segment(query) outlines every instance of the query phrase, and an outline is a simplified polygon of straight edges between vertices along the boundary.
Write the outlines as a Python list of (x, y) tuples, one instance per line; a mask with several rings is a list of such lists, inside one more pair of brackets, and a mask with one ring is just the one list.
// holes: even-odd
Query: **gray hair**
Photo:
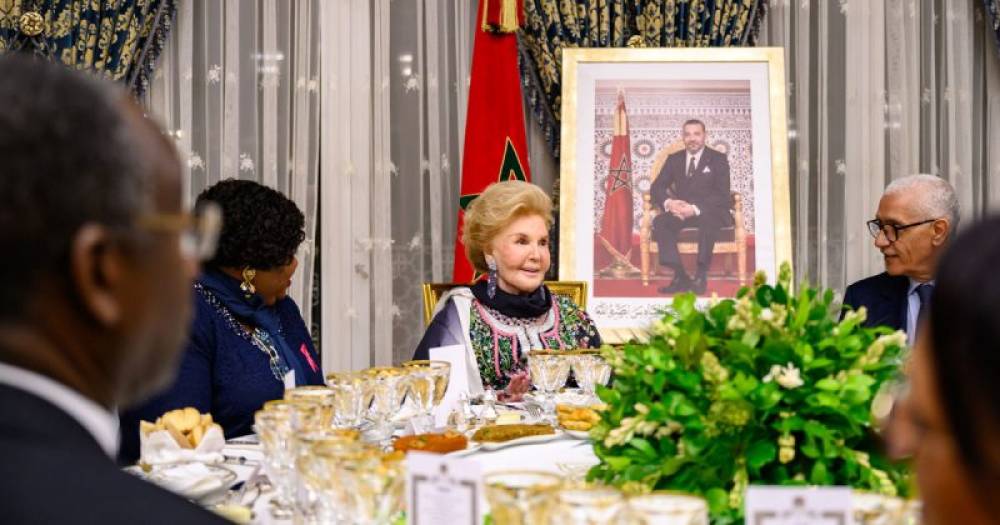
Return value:
[(886, 188), (883, 195), (887, 195), (908, 192), (915, 192), (919, 197), (915, 203), (923, 218), (927, 219), (943, 217), (949, 219), (949, 232), (956, 232), (960, 219), (960, 212), (958, 200), (953, 187), (946, 179), (930, 174), (914, 174), (897, 179), (891, 182)]

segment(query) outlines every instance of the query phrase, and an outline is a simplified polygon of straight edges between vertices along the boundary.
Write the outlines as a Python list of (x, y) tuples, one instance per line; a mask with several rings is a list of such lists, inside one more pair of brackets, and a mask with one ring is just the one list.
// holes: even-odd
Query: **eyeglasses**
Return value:
[(214, 256), (222, 226), (222, 213), (220, 207), (212, 202), (204, 202), (192, 213), (169, 214), (163, 213), (152, 213), (141, 216), (138, 222), (139, 227), (152, 231), (180, 232), (180, 252), (185, 257), (201, 261), (209, 260)]
[(933, 222), (940, 219), (934, 218), (918, 222), (904, 225), (887, 224), (878, 219), (871, 220), (866, 223), (873, 238), (878, 238), (879, 232), (884, 233), (887, 241), (891, 243), (898, 240), (900, 232), (909, 228)]

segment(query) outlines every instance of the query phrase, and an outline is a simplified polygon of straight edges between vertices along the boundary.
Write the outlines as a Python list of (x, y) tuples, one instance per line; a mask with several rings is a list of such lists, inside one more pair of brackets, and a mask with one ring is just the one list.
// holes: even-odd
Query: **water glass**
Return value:
[(571, 363), (572, 371), (577, 383), (588, 400), (588, 404), (592, 404), (600, 402), (596, 395), (596, 385), (606, 385), (610, 378), (612, 368), (603, 358), (597, 355), (583, 354), (579, 354), (568, 357)]
[(260, 441), (264, 455), (262, 465), (265, 472), (276, 490), (276, 494), (271, 500), (271, 513), (276, 518), (290, 518), (292, 514), (292, 507), (295, 471), (294, 458), (292, 452), (291, 438), (294, 434), (291, 411), (283, 410), (260, 410), (255, 415), (254, 429)]
[(548, 525), (555, 502), (555, 495), (561, 484), (561, 480), (557, 475), (542, 471), (498, 471), (484, 476), (485, 493), (495, 525)]
[(629, 515), (634, 525), (708, 525), (708, 507), (704, 499), (696, 496), (680, 493), (661, 491), (654, 492), (629, 498), (628, 503)]
[(626, 501), (624, 496), (619, 490), (609, 487), (591, 487), (587, 488), (577, 488), (563, 489), (558, 492), (556, 498), (556, 514), (561, 522), (588, 525), (595, 525), (618, 524), (624, 515), (626, 507)]
[(532, 383), (542, 394), (543, 400), (542, 404), (548, 420), (554, 423), (556, 419), (554, 396), (566, 383), (571, 368), (569, 356), (558, 352), (539, 350), (535, 350), (528, 353), (528, 365)]
[(326, 376), (326, 383), (333, 393), (332, 412), (332, 425), (337, 428), (346, 429), (358, 428), (367, 409), (365, 387), (362, 376), (357, 373), (333, 373)]
[(398, 413), (409, 389), (408, 376), (402, 368), (386, 367), (374, 367), (362, 371), (365, 396), (368, 401), (363, 404), (368, 406), (367, 417), (373, 425), (372, 434), (373, 439), (380, 442), (386, 442), (391, 438), (394, 428), (392, 417)]

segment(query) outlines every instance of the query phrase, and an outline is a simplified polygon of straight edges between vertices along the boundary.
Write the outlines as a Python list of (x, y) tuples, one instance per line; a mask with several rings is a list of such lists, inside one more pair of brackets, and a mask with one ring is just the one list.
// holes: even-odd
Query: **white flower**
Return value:
[(764, 382), (769, 382), (773, 380), (786, 389), (793, 389), (802, 386), (804, 382), (801, 377), (800, 370), (795, 367), (793, 363), (789, 362), (787, 366), (783, 367), (779, 365), (773, 365), (768, 373), (763, 379)]
[(764, 308), (761, 312), (759, 317), (763, 321), (768, 322), (774, 320), (775, 316), (773, 311), (769, 308)]

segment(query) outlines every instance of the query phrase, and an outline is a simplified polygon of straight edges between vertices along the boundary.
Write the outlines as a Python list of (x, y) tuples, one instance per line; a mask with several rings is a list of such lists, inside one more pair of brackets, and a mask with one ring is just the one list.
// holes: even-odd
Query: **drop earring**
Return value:
[(490, 299), (495, 298), (497, 287), (497, 266), (495, 261), (490, 257), (487, 261), (488, 270), (487, 289), (487, 294)]
[(256, 290), (252, 282), (256, 275), (256, 271), (248, 266), (243, 269), (242, 273), (243, 281), (240, 285), (240, 289), (244, 292), (244, 297), (248, 300), (252, 298)]

